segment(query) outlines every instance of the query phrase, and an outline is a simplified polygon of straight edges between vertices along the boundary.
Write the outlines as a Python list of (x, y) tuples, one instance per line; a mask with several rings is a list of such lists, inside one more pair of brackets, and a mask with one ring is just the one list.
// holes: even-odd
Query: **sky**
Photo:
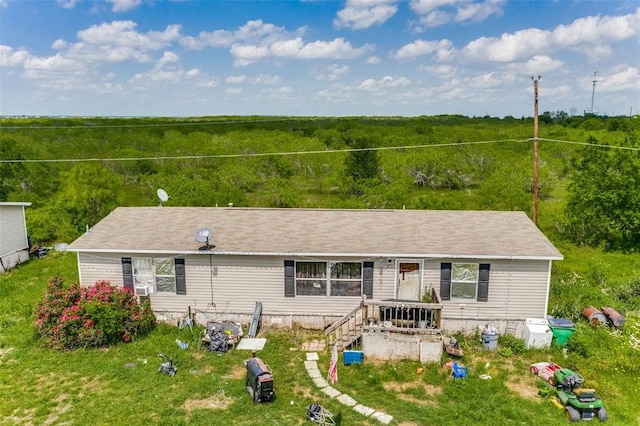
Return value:
[(344, 1), (242, 0), (217, 1), (197, 0), (0, 0), (0, 116), (218, 116), (222, 115), (317, 116), (415, 116), (448, 114), (530, 117), (534, 114), (534, 79), (538, 81), (539, 113), (564, 111), (569, 114), (636, 115), (640, 108), (640, 2), (636, 0), (519, 0), (348, 0)]

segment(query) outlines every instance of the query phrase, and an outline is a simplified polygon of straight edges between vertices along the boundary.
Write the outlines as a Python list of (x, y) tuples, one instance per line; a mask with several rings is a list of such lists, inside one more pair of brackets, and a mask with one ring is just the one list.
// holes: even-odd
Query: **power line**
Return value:
[(459, 142), (440, 144), (433, 144), (413, 145), (382, 147), (356, 148), (352, 148), (333, 150), (296, 151), (280, 152), (256, 153), (223, 154), (207, 155), (173, 156), (137, 157), (107, 158), (60, 159), (34, 159), (30, 160), (24, 159), (4, 160), (0, 160), (0, 163), (54, 163), (77, 162), (129, 161), (152, 160), (175, 160), (208, 159), (243, 158), (254, 157), (304, 155), (342, 153), (365, 151), (374, 151), (395, 150), (425, 148), (434, 147), (461, 146), (508, 142), (525, 142), (528, 140), (508, 139), (504, 140), (498, 140), (467, 142)]
[[(510, 139), (467, 142), (458, 142), (438, 144), (407, 145), (403, 146), (377, 147), (330, 150), (298, 151), (259, 153), (235, 154), (199, 155), (183, 156), (165, 156), (143, 157), (101, 158), (57, 159), (22, 159), (0, 160), (0, 164), (5, 163), (52, 163), (85, 162), (107, 162), (130, 161), (153, 160), (180, 160), (203, 159), (245, 158), (254, 157), (307, 155), (343, 153), (363, 151), (378, 151), (412, 149), (449, 147), (478, 145), (496, 143), (506, 143), (510, 142), (521, 143), (530, 142), (534, 140), (532, 137), (525, 139)], [(543, 141), (594, 147), (614, 149), (620, 149), (636, 151), (640, 151), (639, 147), (616, 146), (601, 144), (541, 138), (537, 140)]]

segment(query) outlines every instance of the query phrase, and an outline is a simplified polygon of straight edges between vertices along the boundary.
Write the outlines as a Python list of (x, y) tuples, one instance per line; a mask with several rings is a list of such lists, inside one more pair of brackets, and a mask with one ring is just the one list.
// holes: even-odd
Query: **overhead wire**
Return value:
[[(332, 149), (304, 151), (296, 151), (253, 153), (220, 154), (202, 155), (168, 156), (130, 157), (100, 158), (44, 159), (0, 159), (0, 163), (41, 163), (114, 162), (151, 160), (184, 160), (207, 159), (247, 158), (254, 157), (311, 155), (343, 153), (369, 151), (404, 150), (409, 149), (432, 148), (459, 146), (467, 146), (498, 143), (523, 143), (533, 141), (534, 137), (524, 139), (506, 139), (466, 142), (458, 142), (430, 144), (393, 146), (358, 148)], [(585, 146), (590, 146), (602, 148), (630, 150), (635, 151), (640, 151), (640, 147), (634, 147), (602, 144), (596, 143), (572, 141), (543, 138), (538, 138), (539, 141), (543, 141)]]

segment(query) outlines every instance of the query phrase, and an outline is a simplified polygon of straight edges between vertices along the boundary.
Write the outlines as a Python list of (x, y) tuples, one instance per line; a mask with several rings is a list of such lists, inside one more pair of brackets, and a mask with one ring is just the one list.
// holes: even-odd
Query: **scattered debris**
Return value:
[(603, 326), (607, 324), (607, 319), (605, 315), (599, 310), (592, 306), (588, 306), (583, 309), (582, 313), (585, 318), (587, 318), (590, 323), (595, 326), (601, 325)]
[(620, 328), (624, 325), (625, 321), (625, 317), (613, 308), (611, 307), (601, 307), (602, 312), (603, 312), (616, 328)]
[(456, 338), (452, 336), (449, 342), (444, 344), (445, 351), (446, 351), (448, 355), (459, 358), (463, 357), (463, 352), (461, 348), (460, 350), (459, 344)]
[(184, 350), (185, 348), (186, 350), (189, 346), (189, 344), (178, 339), (176, 339), (176, 342), (179, 347)]
[(173, 361), (171, 357), (161, 353), (158, 353), (158, 356), (163, 359), (164, 362), (162, 362), (157, 372), (161, 372), (166, 374), (172, 377), (176, 374), (177, 370), (177, 369), (173, 363)]
[(333, 417), (333, 414), (327, 410), (317, 403), (314, 402), (307, 407), (307, 420), (318, 423), (322, 425), (334, 425), (336, 424)]

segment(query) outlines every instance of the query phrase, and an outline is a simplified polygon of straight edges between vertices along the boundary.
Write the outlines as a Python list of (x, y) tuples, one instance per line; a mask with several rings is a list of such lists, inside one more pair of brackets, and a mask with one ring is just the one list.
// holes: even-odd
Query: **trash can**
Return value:
[(492, 351), (495, 351), (497, 348), (499, 335), (497, 330), (492, 326), (485, 326), (481, 332), (481, 342), (485, 349)]
[(560, 347), (564, 346), (569, 338), (575, 331), (575, 326), (573, 322), (567, 319), (563, 318), (549, 318), (548, 321), (548, 327), (552, 330), (553, 338), (556, 346)]

